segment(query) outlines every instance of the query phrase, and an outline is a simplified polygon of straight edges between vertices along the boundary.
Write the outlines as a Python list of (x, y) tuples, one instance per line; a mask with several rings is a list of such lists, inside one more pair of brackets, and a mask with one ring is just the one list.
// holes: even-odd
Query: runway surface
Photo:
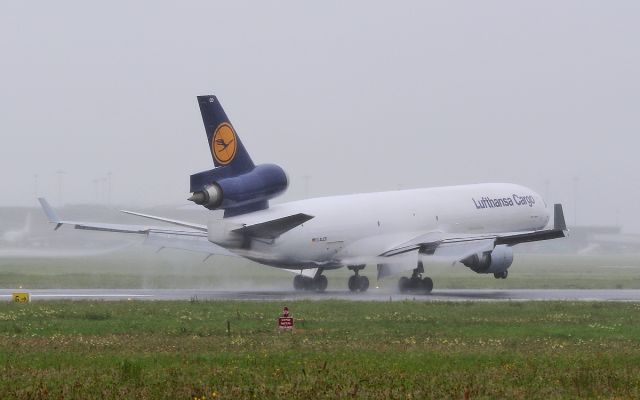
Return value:
[(435, 290), (431, 295), (419, 294), (403, 294), (372, 289), (365, 293), (355, 293), (337, 290), (323, 293), (267, 290), (259, 291), (229, 291), (198, 289), (36, 289), (32, 290), (18, 289), (0, 289), (0, 300), (11, 301), (13, 292), (29, 292), (32, 301), (45, 300), (205, 300), (289, 301), (300, 300), (324, 300), (333, 299), (359, 301), (400, 301), (405, 300), (428, 301), (517, 301), (538, 300), (593, 301), (640, 301), (640, 289), (510, 289), (506, 290), (484, 289), (449, 289)]

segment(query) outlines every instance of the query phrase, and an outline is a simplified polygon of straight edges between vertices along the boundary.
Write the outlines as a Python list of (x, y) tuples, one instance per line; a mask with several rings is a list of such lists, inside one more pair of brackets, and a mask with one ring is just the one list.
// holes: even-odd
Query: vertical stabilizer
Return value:
[(215, 165), (213, 169), (190, 175), (190, 191), (192, 195), (187, 199), (210, 210), (223, 209), (225, 218), (267, 209), (269, 205), (268, 200), (284, 192), (288, 185), (288, 179), (283, 169), (276, 164), (263, 164), (256, 166), (249, 155), (224, 111), (216, 96), (210, 95), (197, 97), (201, 112), (211, 154)]
[(216, 96), (211, 95), (197, 97), (210, 149), (215, 167), (227, 167), (228, 171), (234, 175), (246, 172), (252, 170), (255, 166), (232, 125)]

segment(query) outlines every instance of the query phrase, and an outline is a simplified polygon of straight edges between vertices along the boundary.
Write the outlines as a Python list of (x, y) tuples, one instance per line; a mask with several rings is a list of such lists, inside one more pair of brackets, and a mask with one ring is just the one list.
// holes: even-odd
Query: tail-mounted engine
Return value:
[(492, 251), (475, 254), (464, 259), (462, 263), (476, 273), (487, 274), (491, 273), (498, 274), (504, 273), (512, 265), (513, 259), (513, 251), (511, 247), (504, 245), (497, 245)]
[(241, 214), (248, 211), (254, 211), (268, 208), (268, 200), (277, 196), (284, 192), (288, 186), (287, 176), (282, 168), (274, 164), (263, 164), (255, 167), (250, 171), (237, 175), (225, 167), (221, 167), (199, 173), (191, 176), (191, 189), (192, 195), (188, 200), (192, 201), (209, 209), (225, 209), (225, 217)]
[(255, 165), (218, 100), (214, 95), (198, 96), (198, 101), (213, 162), (216, 168), (192, 175), (190, 181), (190, 189), (192, 196), (188, 199), (211, 210), (223, 208), (225, 217), (229, 217), (260, 210), (268, 209), (268, 200), (280, 194), (286, 190), (288, 185), (288, 179), (283, 169), (277, 165), (269, 164)]

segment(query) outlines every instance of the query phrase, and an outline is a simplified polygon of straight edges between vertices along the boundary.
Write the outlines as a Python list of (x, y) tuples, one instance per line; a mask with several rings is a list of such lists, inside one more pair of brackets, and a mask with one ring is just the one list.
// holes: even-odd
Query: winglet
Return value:
[(50, 223), (56, 223), (56, 227), (53, 229), (56, 230), (62, 226), (62, 224), (60, 219), (57, 214), (47, 201), (45, 198), (38, 198), (38, 200), (42, 206), (43, 210), (47, 217)]
[(563, 211), (562, 204), (554, 204), (554, 230), (560, 231), (564, 231), (568, 230), (566, 225)]

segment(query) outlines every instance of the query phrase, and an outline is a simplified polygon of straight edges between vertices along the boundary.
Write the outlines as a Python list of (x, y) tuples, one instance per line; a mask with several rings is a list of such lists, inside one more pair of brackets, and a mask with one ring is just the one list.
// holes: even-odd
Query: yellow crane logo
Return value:
[(234, 159), (237, 148), (237, 141), (235, 133), (232, 126), (229, 123), (223, 122), (216, 128), (211, 141), (211, 149), (213, 157), (219, 164), (224, 165), (229, 164)]

